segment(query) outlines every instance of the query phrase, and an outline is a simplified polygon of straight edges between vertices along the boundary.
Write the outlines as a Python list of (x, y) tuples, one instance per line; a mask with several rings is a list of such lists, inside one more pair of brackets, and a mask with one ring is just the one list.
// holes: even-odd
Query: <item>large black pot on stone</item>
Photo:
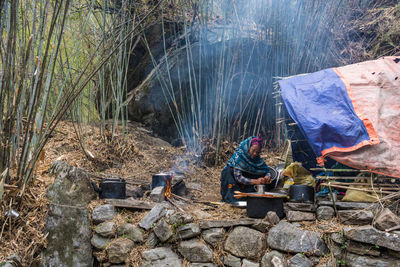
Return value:
[(314, 191), (314, 187), (305, 185), (291, 185), (289, 189), (289, 193), (290, 201), (295, 202), (314, 203), (314, 197), (315, 193)]
[(277, 198), (259, 197), (247, 197), (247, 205), (246, 209), (247, 215), (248, 216), (252, 218), (265, 218), (265, 217), (269, 210), (270, 211), (275, 211), (279, 218), (283, 218), (284, 216), (284, 210), (283, 206), (284, 198), (282, 197)]

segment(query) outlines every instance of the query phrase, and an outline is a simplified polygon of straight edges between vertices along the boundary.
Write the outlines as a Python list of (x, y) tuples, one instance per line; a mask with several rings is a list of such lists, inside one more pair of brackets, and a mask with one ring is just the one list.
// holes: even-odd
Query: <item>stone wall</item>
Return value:
[[(136, 260), (142, 266), (311, 266), (334, 266), (332, 262), (336, 261), (336, 265), (357, 266), (398, 266), (400, 246), (400, 232), (389, 233), (375, 228), (371, 225), (374, 215), (374, 205), (367, 203), (350, 203), (340, 202), (336, 205), (342, 224), (348, 224), (348, 227), (338, 228), (336, 221), (331, 219), (336, 215), (331, 202), (320, 201), (317, 205), (298, 203), (285, 203), (286, 219), (280, 221), (276, 214), (271, 212), (263, 219), (244, 218), (235, 220), (224, 220), (200, 219), (191, 214), (177, 211), (166, 202), (156, 204), (137, 225), (125, 222), (118, 225), (111, 221), (116, 214), (115, 208), (109, 204), (98, 206), (93, 211), (92, 219), (94, 223), (92, 243), (97, 256), (99, 252), (106, 257), (98, 258), (99, 266), (113, 266), (127, 262), (131, 252), (141, 247), (140, 258)], [(361, 225), (357, 228), (354, 224)]]

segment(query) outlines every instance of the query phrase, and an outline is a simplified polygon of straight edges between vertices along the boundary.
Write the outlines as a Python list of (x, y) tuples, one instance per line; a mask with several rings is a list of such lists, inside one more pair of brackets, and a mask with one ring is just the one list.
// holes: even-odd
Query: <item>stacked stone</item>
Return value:
[[(300, 229), (299, 221), (321, 220), (329, 217), (319, 217), (318, 212), (319, 207), (331, 207), (329, 203), (322, 202), (320, 206), (302, 203), (287, 203), (286, 208), (287, 220), (280, 221), (277, 215), (273, 212), (269, 212), (265, 219), (254, 219), (244, 218), (236, 220), (197, 220), (193, 215), (174, 211), (165, 203), (156, 204), (137, 225), (126, 223), (118, 226), (112, 221), (116, 213), (114, 207), (110, 205), (103, 205), (95, 208), (92, 215), (92, 220), (95, 224), (92, 244), (96, 251), (105, 251), (106, 258), (97, 257), (102, 266), (114, 266), (127, 262), (132, 251), (138, 245), (144, 245), (148, 248), (141, 255), (141, 266), (183, 266), (183, 260), (189, 262), (189, 266), (228, 266), (237, 267), (296, 266), (314, 266), (318, 261), (318, 257), (325, 255), (329, 252), (333, 254), (337, 263), (345, 263), (349, 266), (395, 266), (400, 249), (400, 238), (398, 233), (389, 233), (382, 231), (397, 223), (398, 217), (387, 210), (382, 211), (375, 219), (375, 227), (367, 225), (356, 228), (350, 226), (341, 232), (330, 234), (323, 239), (321, 233)], [(357, 211), (358, 209), (349, 210), (349, 207), (360, 207), (365, 204), (343, 204), (338, 202), (339, 215), (344, 211)], [(359, 219), (358, 224), (371, 222), (364, 219), (365, 213)], [(344, 217), (343, 221), (355, 222), (349, 217)], [(330, 237), (330, 242), (325, 243), (326, 237)]]

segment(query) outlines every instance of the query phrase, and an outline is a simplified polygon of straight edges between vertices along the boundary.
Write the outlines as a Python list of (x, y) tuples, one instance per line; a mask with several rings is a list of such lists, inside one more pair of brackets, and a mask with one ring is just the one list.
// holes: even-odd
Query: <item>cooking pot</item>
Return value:
[(99, 195), (101, 199), (105, 198), (114, 199), (125, 199), (126, 197), (126, 183), (125, 179), (121, 178), (105, 178), (100, 182), (99, 187), (93, 182), (92, 183), (94, 189)]
[(172, 179), (172, 175), (168, 173), (159, 173), (154, 175), (153, 174), (152, 179), (151, 190), (157, 187), (164, 186), (168, 185), (167, 184), (167, 180), (171, 181)]
[(314, 189), (312, 186), (302, 185), (291, 185), (289, 189), (289, 193), (290, 201), (297, 202), (314, 203), (314, 196), (315, 194)]
[(265, 218), (266, 215), (268, 211), (275, 211), (277, 215), (281, 218), (285, 217), (284, 216), (284, 211), (283, 206), (284, 198), (282, 197), (269, 198), (267, 197), (257, 197), (249, 196), (248, 198), (247, 196), (247, 201), (246, 212), (248, 217), (255, 218)]

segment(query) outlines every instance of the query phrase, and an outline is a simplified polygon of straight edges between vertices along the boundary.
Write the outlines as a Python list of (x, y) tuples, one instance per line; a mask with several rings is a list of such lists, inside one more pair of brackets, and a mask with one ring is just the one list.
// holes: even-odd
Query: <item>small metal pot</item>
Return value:
[(151, 188), (151, 190), (155, 188), (156, 187), (162, 186), (166, 186), (167, 184), (167, 180), (171, 181), (172, 179), (172, 175), (167, 173), (160, 173), (152, 176), (152, 182), (150, 190)]
[(302, 185), (291, 185), (289, 189), (289, 193), (290, 201), (295, 202), (315, 203), (314, 202), (314, 198), (315, 194), (314, 189), (312, 186)]
[(111, 199), (125, 199), (126, 197), (126, 183), (125, 179), (121, 178), (104, 178), (100, 183), (98, 188), (95, 183), (92, 183), (94, 189), (98, 194), (99, 192), (99, 197), (102, 199), (106, 198)]

